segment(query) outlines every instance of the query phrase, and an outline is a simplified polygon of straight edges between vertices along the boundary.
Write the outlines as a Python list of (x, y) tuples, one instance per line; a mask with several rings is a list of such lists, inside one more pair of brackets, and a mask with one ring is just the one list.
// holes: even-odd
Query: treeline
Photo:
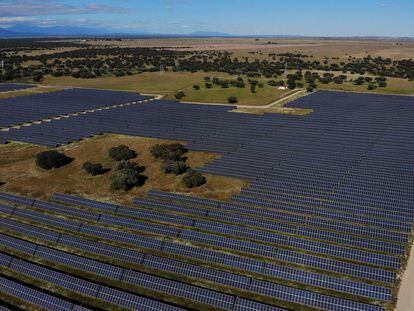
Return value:
[[(164, 48), (127, 48), (90, 46), (82, 44), (60, 41), (49, 41), (27, 40), (20, 40), (0, 40), (0, 59), (4, 59), (4, 68), (1, 72), (0, 79), (5, 81), (23, 78), (32, 78), (36, 81), (40, 81), (45, 75), (60, 76), (71, 76), (78, 78), (89, 79), (105, 75), (122, 76), (142, 73), (159, 71), (161, 67), (165, 71), (204, 72), (221, 72), (233, 75), (245, 75), (251, 78), (265, 77), (270, 78), (280, 76), (285, 69), (301, 71), (320, 71), (335, 72), (339, 74), (349, 73), (363, 75), (368, 74), (383, 77), (395, 77), (414, 80), (414, 63), (413, 59), (395, 60), (388, 58), (366, 56), (362, 58), (350, 58), (346, 61), (341, 61), (336, 58), (320, 60), (314, 59), (308, 55), (293, 53), (269, 54), (269, 59), (253, 60), (235, 57), (232, 53), (220, 51), (176, 51)], [(15, 52), (31, 50), (54, 49), (59, 47), (74, 47), (78, 49), (51, 54), (27, 55)]]

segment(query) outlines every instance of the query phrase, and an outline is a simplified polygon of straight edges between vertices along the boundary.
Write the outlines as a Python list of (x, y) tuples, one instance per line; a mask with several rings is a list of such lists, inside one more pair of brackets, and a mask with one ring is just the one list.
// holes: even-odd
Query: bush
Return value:
[(234, 104), (238, 102), (238, 101), (237, 97), (233, 96), (229, 96), (227, 99), (230, 104)]
[(162, 166), (162, 170), (164, 173), (171, 174), (180, 175), (186, 172), (188, 168), (184, 161), (176, 161), (168, 160), (164, 162)]
[(191, 188), (198, 187), (206, 183), (206, 178), (200, 173), (194, 170), (190, 170), (183, 178), (183, 181), (188, 188)]
[(185, 97), (185, 96), (184, 92), (180, 91), (176, 93), (175, 96), (176, 99), (179, 100)]
[(129, 148), (128, 146), (124, 145), (119, 145), (121, 146), (114, 147), (110, 149), (108, 153), (111, 158), (116, 161), (126, 161), (136, 157), (137, 155), (137, 153)]
[(295, 89), (297, 85), (296, 86), (296, 81), (292, 80), (288, 80), (287, 85), (288, 83), (288, 88), (292, 90), (293, 89)]
[(83, 169), (88, 173), (93, 176), (104, 174), (107, 170), (104, 169), (102, 165), (98, 163), (96, 164), (95, 164), (88, 161), (83, 164)]
[(138, 186), (142, 186), (147, 178), (146, 176), (139, 174), (145, 171), (145, 167), (139, 166), (139, 163), (133, 162), (121, 161), (118, 165), (114, 173), (110, 178), (111, 182), (111, 188), (115, 190), (123, 190), (127, 191), (133, 188)]
[(212, 84), (210, 83), (205, 83), (205, 87), (208, 89), (211, 89), (212, 88)]
[(46, 151), (44, 152), (38, 153), (36, 156), (36, 163), (40, 168), (48, 170), (55, 168), (58, 168), (66, 165), (73, 161), (73, 159), (69, 157), (62, 153), (60, 153), (56, 151)]
[(164, 144), (160, 145), (158, 144), (153, 146), (150, 151), (152, 155), (156, 158), (159, 158), (165, 160), (180, 161), (184, 161), (183, 156), (184, 154), (188, 152), (188, 150), (181, 144), (175, 143), (177, 144)]
[(196, 90), (200, 90), (200, 86), (198, 85), (193, 85), (193, 89)]
[(386, 87), (387, 85), (388, 84), (384, 81), (378, 81), (378, 86), (381, 87)]

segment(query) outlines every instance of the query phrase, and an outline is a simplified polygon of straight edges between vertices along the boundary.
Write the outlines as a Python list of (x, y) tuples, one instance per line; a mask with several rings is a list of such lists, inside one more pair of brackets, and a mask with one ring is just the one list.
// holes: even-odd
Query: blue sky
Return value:
[(108, 28), (115, 31), (184, 34), (196, 31), (209, 31), (222, 32), (240, 35), (267, 35), (276, 34), (285, 35), (350, 36), (358, 35), (399, 36), (414, 36), (414, 0), (287, 0), (283, 1), (275, 0), (123, 0), (115, 1), (103, 0), (86, 1), (72, 0), (0, 0), (0, 27), (8, 27), (22, 24), (26, 25), (47, 26), (64, 25)]

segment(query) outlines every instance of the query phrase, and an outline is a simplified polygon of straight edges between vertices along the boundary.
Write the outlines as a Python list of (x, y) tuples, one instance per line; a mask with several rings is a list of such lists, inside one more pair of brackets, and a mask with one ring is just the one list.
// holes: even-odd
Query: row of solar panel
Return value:
[[(303, 271), (301, 273), (298, 269), (288, 269), (291, 273), (287, 273), (286, 268), (282, 266), (272, 265), (270, 267), (266, 264), (265, 268), (263, 269), (262, 273), (266, 274), (269, 273), (274, 276), (281, 278), (285, 278), (289, 279), (293, 281), (298, 280), (293, 272), (296, 270), (298, 275), (302, 275), (301, 282), (307, 284), (311, 284), (317, 286), (334, 289), (339, 288), (340, 280), (330, 277), (315, 274), (311, 273), (307, 273), (307, 278)], [(44, 231), (36, 234), (41, 237), (50, 240), (54, 241), (59, 240), (58, 242), (70, 245), (70, 244), (66, 238), (62, 237), (57, 236), (59, 235)], [(364, 284), (358, 285), (358, 283), (354, 283), (354, 289), (350, 288), (350, 284), (342, 288), (345, 291), (350, 291), (353, 293), (356, 291), (355, 288), (364, 288)], [(15, 230), (19, 228), (19, 225), (12, 222), (11, 223), (4, 220), (1, 222), (4, 226)], [(389, 282), (392, 281), (392, 274), (390, 273), (387, 275), (381, 276), (381, 278), (376, 277), (376, 279), (387, 281), (383, 277), (387, 278)], [(159, 244), (154, 246), (155, 245), (147, 245), (150, 243), (145, 243), (143, 247), (150, 247), (162, 250), (163, 246)], [(363, 295), (373, 295), (370, 293), (364, 293), (363, 289), (360, 294)], [(275, 275), (275, 271), (279, 271), (277, 276)], [(30, 233), (33, 234), (33, 230), (30, 231)], [(253, 271), (257, 271), (255, 267)], [(372, 273), (375, 273), (374, 268)], [(331, 281), (327, 282), (328, 278)], [(382, 292), (379, 289), (378, 292)], [(95, 232), (98, 234), (100, 232)], [(395, 279), (395, 273), (394, 276)]]
[[(145, 287), (201, 302), (213, 305), (227, 309), (230, 309), (234, 302), (233, 297), (228, 295), (215, 292), (172, 281), (130, 270), (120, 268), (81, 257), (58, 251), (10, 237), (1, 235), (2, 245), (20, 248), (34, 255), (90, 272), (131, 284)], [(313, 306), (311, 298), (320, 298), (322, 301), (317, 304), (323, 306), (337, 309), (342, 305), (347, 308), (351, 307), (351, 310), (355, 307), (361, 308), (358, 310), (380, 310), (372, 306), (343, 300), (331, 297), (316, 297), (320, 295), (300, 290), (297, 290), (263, 281), (253, 280), (250, 285), (256, 293), (267, 293), (270, 289), (276, 297), (284, 297), (291, 296), (291, 298), (286, 300), (295, 302), (299, 299), (303, 304)], [(84, 282), (73, 282), (74, 280), (62, 274), (54, 272), (48, 273), (39, 268), (26, 270), (23, 264), (19, 263), (14, 269), (21, 272), (25, 272), (31, 276), (37, 278), (42, 278), (48, 281), (54, 280), (57, 284), (62, 286), (71, 288), (80, 292), (79, 287), (88, 290), (87, 295), (97, 297), (96, 293), (99, 292), (99, 288), (95, 288)], [(377, 296), (386, 297), (390, 297), (390, 289), (386, 292)], [(372, 290), (367, 284), (367, 291)], [(302, 294), (300, 298), (295, 295)]]

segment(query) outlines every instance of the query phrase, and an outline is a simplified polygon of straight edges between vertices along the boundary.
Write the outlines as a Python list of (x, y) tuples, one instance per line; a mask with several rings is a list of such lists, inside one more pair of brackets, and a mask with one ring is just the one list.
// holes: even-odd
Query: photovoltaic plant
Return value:
[[(402, 270), (413, 225), (414, 153), (414, 101), (412, 97), (326, 92), (318, 92), (292, 102), (288, 106), (313, 109), (309, 116), (266, 114), (261, 116), (229, 112), (233, 106), (194, 105), (162, 100), (145, 101), (149, 98), (122, 92), (76, 90), (50, 93), (49, 97), (30, 95), (40, 107), (36, 112), (30, 105), (12, 118), (13, 108), (24, 104), (29, 96), (13, 99), (9, 107), (1, 100), (4, 111), (3, 126), (49, 117), (45, 107), (60, 99), (62, 103), (52, 115), (71, 114), (67, 117), (0, 132), (0, 141), (16, 140), (55, 146), (106, 132), (185, 141), (189, 149), (220, 153), (221, 157), (198, 169), (205, 173), (247, 179), (251, 184), (227, 202), (152, 189), (146, 198), (136, 198), (130, 206), (97, 201), (55, 192), (52, 203), (5, 193), (0, 193), (1, 263), (7, 270), (29, 276), (68, 290), (131, 309), (166, 310), (209, 307), (228, 310), (386, 310), (392, 301), (399, 274)], [(36, 288), (10, 275), (1, 280), (1, 291), (29, 302), (37, 295), (46, 303), (59, 303), (74, 309), (78, 307), (89, 308), (80, 301), (69, 301), (44, 288)], [(86, 99), (73, 104), (68, 92), (82, 95)], [(91, 275), (101, 277), (98, 283)], [(18, 290), (27, 287), (30, 291)]]

